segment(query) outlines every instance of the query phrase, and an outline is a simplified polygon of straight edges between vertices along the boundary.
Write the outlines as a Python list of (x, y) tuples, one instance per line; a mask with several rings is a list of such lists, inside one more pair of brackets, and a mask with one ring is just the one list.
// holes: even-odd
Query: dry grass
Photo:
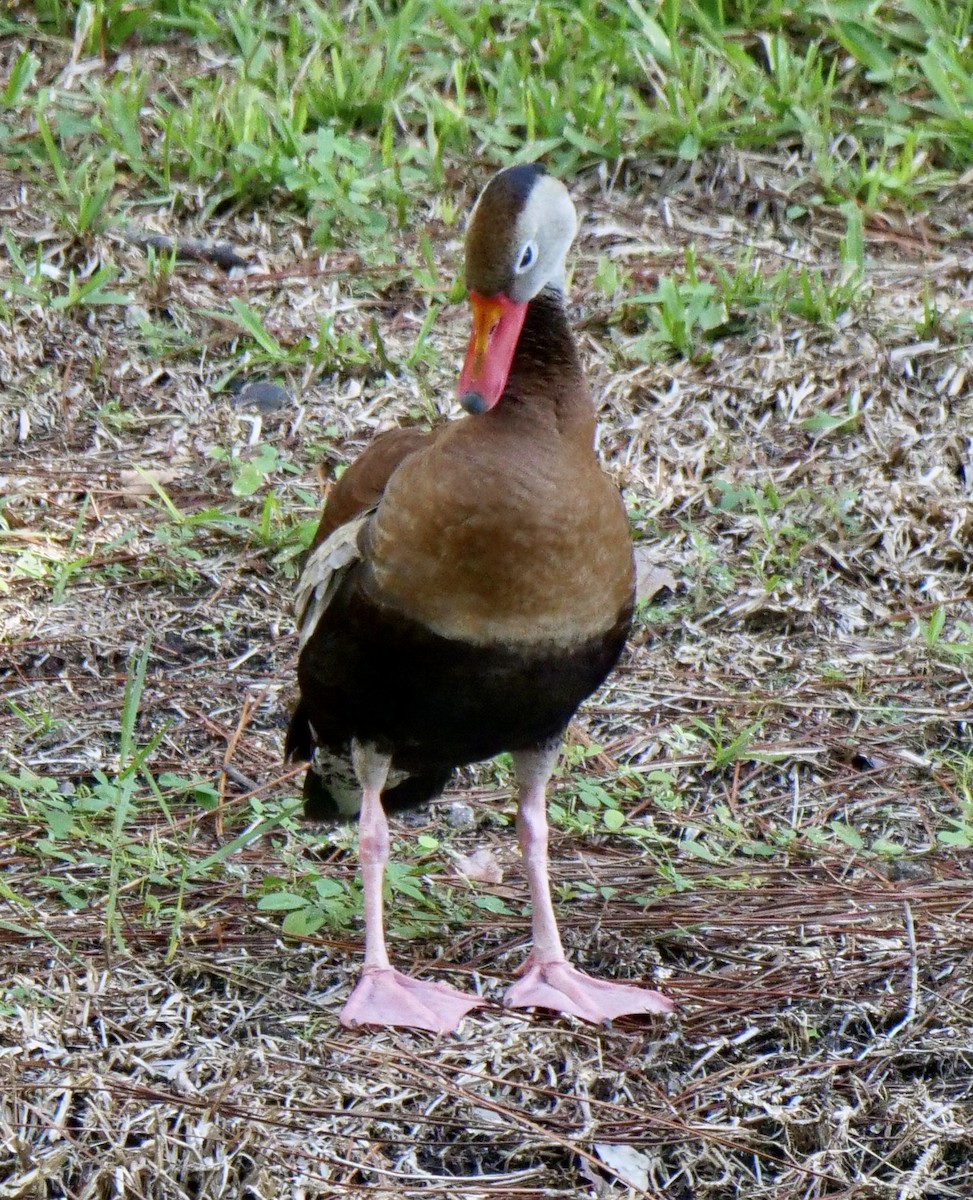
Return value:
[[(797, 259), (835, 274), (840, 230), (787, 224), (782, 196), (800, 194), (798, 167), (729, 153), (680, 178), (646, 175), (611, 193), (589, 178), (576, 189), (587, 216), (573, 288), (582, 343), (602, 409), (601, 449), (635, 512), (648, 560), (674, 574), (621, 668), (580, 720), (575, 739), (601, 747), (558, 785), (563, 801), (579, 776), (620, 781), (642, 837), (586, 833), (566, 817), (552, 847), (568, 942), (580, 961), (609, 974), (656, 979), (679, 1003), (673, 1020), (600, 1032), (571, 1021), (483, 1010), (453, 1039), (338, 1029), (336, 1015), (357, 966), (358, 929), (291, 942), (254, 905), (268, 877), (353, 873), (348, 837), (280, 824), (215, 864), (223, 844), (296, 793), (278, 755), (295, 666), (288, 537), (268, 547), (247, 530), (182, 526), (132, 470), (152, 472), (183, 519), (212, 507), (256, 521), (266, 495), (232, 497), (233, 470), (211, 448), (242, 458), (264, 443), (298, 471), (271, 475), (283, 514), (310, 516), (317, 460), (328, 469), (354, 455), (377, 428), (447, 410), (466, 317), (445, 309), (416, 371), (346, 370), (313, 384), (284, 368), (294, 399), (263, 417), (213, 389), (235, 357), (237, 330), (206, 315), (246, 297), (282, 346), (294, 345), (322, 313), (370, 344), (373, 321), (394, 364), (413, 346), (428, 300), (398, 272), (359, 279), (354, 255), (311, 256), (296, 218), (215, 220), (204, 229), (153, 213), (151, 228), (176, 236), (219, 236), (246, 250), (250, 266), (229, 276), (202, 261), (180, 266), (159, 293), (140, 251), (123, 237), (43, 243), (46, 262), (113, 262), (140, 304), (199, 350), (158, 363), (124, 308), (68, 313), (25, 304), (0, 344), (5, 662), (0, 732), (12, 766), (74, 788), (117, 769), (128, 657), (153, 638), (137, 736), (159, 738), (149, 767), (208, 779), (223, 797), (219, 811), (203, 811), (174, 791), (170, 820), (144, 790), (122, 844), (158, 858), (118, 887), (119, 937), (107, 929), (104, 844), (65, 862), (39, 846), (44, 824), (14, 798), (0, 845), (6, 906), (0, 1034), (0, 1195), (14, 1197), (540, 1196), (625, 1194), (610, 1146), (630, 1146), (633, 1193), (676, 1200), (967, 1199), (973, 1192), (973, 1025), (968, 850), (941, 837), (970, 818), (970, 549), (973, 485), (971, 353), (945, 331), (918, 338), (914, 326), (933, 297), (947, 314), (970, 313), (969, 263), (948, 243), (969, 190), (944, 191), (924, 219), (866, 228), (868, 264), (861, 306), (831, 327), (783, 315), (716, 342), (709, 361), (636, 364), (622, 352), (639, 314), (613, 325), (613, 303), (592, 284), (597, 256), (614, 256), (646, 292), (696, 244), (704, 276), (754, 246), (753, 271), (766, 277)], [(509, 792), (487, 768), (472, 783), (480, 826), (451, 832), (432, 810), (421, 827), (444, 844), (422, 867), (432, 894), (465, 896), (446, 852), (490, 845), (508, 875), (492, 890), (516, 915), (443, 916), (438, 934), (396, 942), (401, 962), (444, 963), (496, 999), (523, 951), (525, 889), (508, 828)], [(0, 180), (5, 220), (36, 238), (43, 198)], [(442, 278), (456, 271), (457, 233), (436, 229)], [(63, 903), (68, 885), (90, 888), (82, 908)], [(400, 854), (410, 858), (414, 825), (399, 825)], [(852, 411), (847, 426), (824, 427), (816, 418)]]

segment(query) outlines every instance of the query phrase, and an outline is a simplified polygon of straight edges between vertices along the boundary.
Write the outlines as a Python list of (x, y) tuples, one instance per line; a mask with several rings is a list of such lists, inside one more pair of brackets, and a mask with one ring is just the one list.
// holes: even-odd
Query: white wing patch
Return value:
[(362, 558), (359, 536), (375, 508), (342, 525), (314, 550), (308, 559), (299, 581), (295, 603), (299, 632), (299, 646), (302, 651), (351, 565)]

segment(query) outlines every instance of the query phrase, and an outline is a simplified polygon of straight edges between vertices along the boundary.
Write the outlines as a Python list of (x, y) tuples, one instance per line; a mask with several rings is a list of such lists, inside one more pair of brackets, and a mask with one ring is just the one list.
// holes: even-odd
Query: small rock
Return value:
[(907, 881), (925, 881), (933, 878), (933, 872), (925, 863), (905, 857), (900, 857), (892, 860), (887, 866), (885, 870), (886, 877), (892, 882)]
[(266, 381), (253, 381), (245, 384), (232, 400), (236, 408), (254, 409), (262, 414), (272, 413), (280, 409), (292, 399), (290, 390), (280, 385)]
[(475, 824), (475, 813), (471, 806), (462, 802), (452, 802), (446, 810), (446, 823), (451, 828), (459, 830), (467, 830), (473, 828)]

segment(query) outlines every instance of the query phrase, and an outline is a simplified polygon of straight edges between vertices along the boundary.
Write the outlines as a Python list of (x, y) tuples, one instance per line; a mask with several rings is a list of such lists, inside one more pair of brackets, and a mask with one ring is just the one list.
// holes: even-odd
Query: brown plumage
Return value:
[(467, 276), (475, 322), (458, 392), (470, 416), (427, 433), (404, 429), (381, 435), (331, 490), (301, 585), (302, 648), (298, 669), (301, 697), (288, 734), (288, 754), (315, 758), (304, 785), (308, 808), (315, 815), (349, 815), (361, 807), (360, 852), (365, 889), (366, 953), (363, 976), (342, 1014), (342, 1021), (450, 1030), (478, 1000), (443, 985), (418, 982), (391, 969), (384, 945), (381, 880), (389, 851), (385, 810), (425, 801), (440, 792), (455, 767), (510, 750), (521, 781), (518, 827), (534, 904), (534, 949), (507, 1002), (518, 1007), (545, 1006), (600, 1021), (624, 1013), (669, 1011), (671, 1004), (657, 993), (592, 980), (567, 966), (558, 936), (547, 881), (544, 793), (563, 730), (578, 706), (604, 679), (623, 647), (631, 616), (635, 575), (625, 509), (593, 453), (594, 411), (565, 315), (561, 293), (564, 257), (576, 229), (574, 211), (564, 187), (535, 167), (516, 167), (495, 176), (474, 209), (467, 235)]
[(342, 525), (377, 505), (391, 476), (405, 458), (434, 439), (437, 431), (427, 432), (412, 428), (390, 430), (378, 435), (361, 456), (349, 465), (339, 480), (330, 490), (326, 506), (312, 542), (311, 549), (315, 548)]

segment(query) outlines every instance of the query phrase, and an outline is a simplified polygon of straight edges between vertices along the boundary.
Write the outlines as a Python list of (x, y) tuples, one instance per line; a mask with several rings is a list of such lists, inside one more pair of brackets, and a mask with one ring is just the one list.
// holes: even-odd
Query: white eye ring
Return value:
[(518, 262), (515, 268), (515, 273), (519, 275), (529, 270), (535, 263), (537, 256), (537, 249), (536, 244), (532, 241), (528, 241), (522, 248)]

